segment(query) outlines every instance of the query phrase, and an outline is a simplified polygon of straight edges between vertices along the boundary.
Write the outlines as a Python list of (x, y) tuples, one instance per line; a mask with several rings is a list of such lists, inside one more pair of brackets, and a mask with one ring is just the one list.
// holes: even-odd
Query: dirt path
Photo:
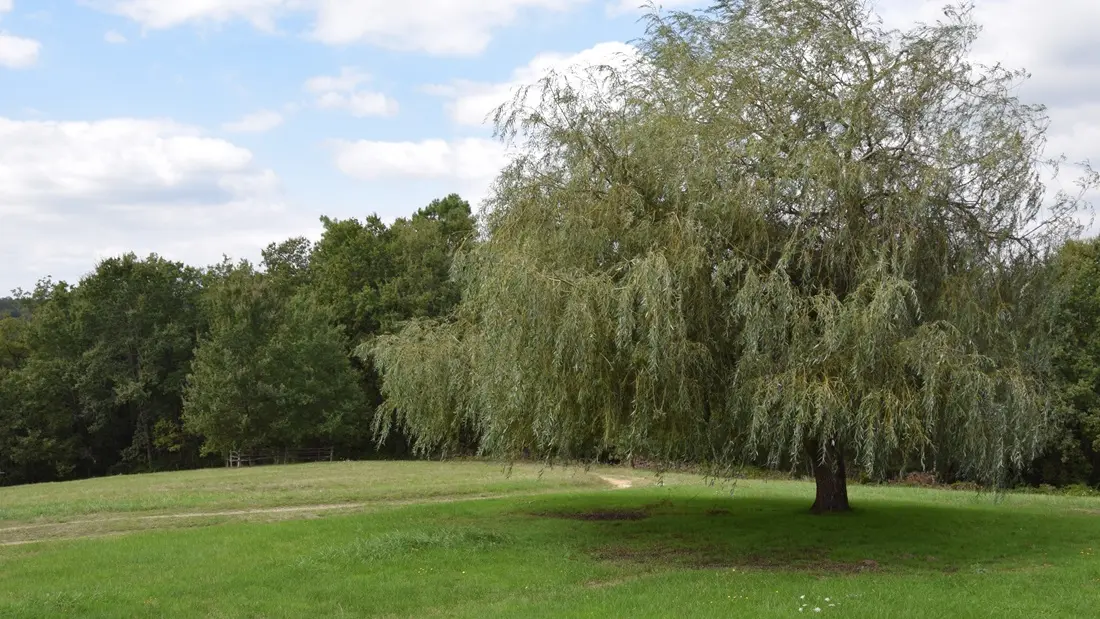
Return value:
[(34, 544), (51, 541), (63, 541), (81, 539), (92, 539), (121, 536), (134, 531), (119, 531), (106, 533), (81, 535), (79, 536), (21, 540), (0, 542), (0, 547), (20, 546)]
[(633, 481), (628, 479), (610, 477), (602, 475), (598, 475), (602, 480), (612, 485), (616, 489), (625, 489), (633, 487)]
[(167, 519), (179, 519), (197, 517), (212, 517), (239, 516), (337, 510), (342, 509), (356, 509), (365, 507), (369, 503), (345, 503), (337, 504), (308, 505), (216, 511), (200, 512), (186, 512), (165, 514), (118, 516), (103, 518), (32, 524), (0, 528), (0, 534), (13, 531), (86, 524), (94, 524), (124, 521), (143, 521)]
[[(42, 542), (105, 537), (158, 528), (145, 525), (151, 522), (224, 517), (275, 516), (288, 516), (292, 518), (303, 515), (344, 510), (351, 511), (365, 508), (371, 505), (393, 506), (394, 503), (381, 503), (375, 502), (307, 505), (197, 512), (187, 512), (145, 515), (118, 515), (100, 518), (22, 525), (0, 528), (0, 537), (10, 533), (14, 537), (29, 536), (23, 539), (0, 540), (0, 547), (22, 545)], [(105, 528), (118, 530), (89, 532)]]
[[(363, 510), (375, 507), (384, 508), (415, 504), (449, 503), (511, 497), (519, 495), (506, 493), (500, 494), (440, 497), (416, 499), (287, 506), (153, 514), (113, 515), (96, 518), (19, 525), (0, 528), (0, 537), (27, 537), (23, 539), (0, 540), (0, 547), (22, 545), (52, 541), (95, 538), (121, 535), (155, 528), (142, 525), (158, 521), (178, 521), (197, 518), (245, 518), (253, 516), (288, 516), (292, 518), (308, 514)], [(616, 490), (632, 488), (634, 484), (633, 480), (602, 475), (595, 475)], [(112, 531), (94, 531), (98, 528), (118, 528)], [(130, 523), (134, 526), (117, 526), (117, 523)]]

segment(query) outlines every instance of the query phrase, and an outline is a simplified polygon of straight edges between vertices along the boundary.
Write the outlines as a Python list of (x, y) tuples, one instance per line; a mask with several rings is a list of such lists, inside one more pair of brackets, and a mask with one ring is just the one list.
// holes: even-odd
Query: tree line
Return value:
[[(31, 292), (0, 300), (0, 484), (19, 484), (112, 474), (217, 465), (229, 449), (336, 446), (342, 456), (355, 458), (409, 456), (408, 439), (374, 412), (383, 403), (379, 376), (366, 353), (381, 334), (395, 336), (410, 319), (437, 321), (452, 314), (461, 295), (458, 281), (451, 276), (452, 257), (460, 250), (469, 255), (478, 244), (476, 221), (467, 202), (453, 194), (387, 226), (377, 218), (324, 221), (326, 231), (316, 244), (299, 237), (266, 247), (259, 265), (227, 261), (201, 269), (152, 255), (142, 260), (131, 254), (105, 260), (75, 285), (44, 280)], [(1057, 292), (1049, 297), (1056, 345), (1052, 389), (1059, 403), (1047, 445), (1019, 480), (1031, 484), (1100, 486), (1100, 239), (1068, 241), (1044, 263)], [(475, 443), (476, 429), (466, 428), (460, 449)], [(609, 454), (593, 447), (584, 455), (595, 458)], [(407, 334), (422, 326), (414, 320)]]
[[(438, 320), (452, 314), (461, 294), (450, 268), (455, 251), (471, 252), (477, 245), (476, 222), (468, 204), (453, 194), (388, 227), (376, 218), (325, 221), (325, 232), (318, 243), (299, 237), (268, 246), (259, 265), (230, 261), (200, 269), (154, 256), (141, 259), (132, 254), (104, 260), (75, 286), (43, 280), (35, 290), (0, 302), (0, 485), (31, 483), (111, 474), (218, 465), (229, 449), (336, 446), (341, 457), (363, 458), (409, 456), (407, 436), (387, 425), (379, 435), (376, 409), (383, 403), (378, 374), (369, 359), (357, 354), (386, 334), (395, 335), (408, 319)], [(1045, 264), (1057, 292), (1050, 297), (1056, 345), (1052, 389), (1059, 403), (1045, 449), (1017, 481), (1032, 484), (1100, 486), (1100, 239), (1067, 241)], [(475, 444), (476, 429), (456, 433), (462, 450)], [(584, 455), (594, 459), (614, 454), (592, 448)], [(967, 479), (947, 473), (946, 482)]]
[(1016, 98), (1022, 72), (971, 63), (978, 30), (968, 5), (950, 7), (940, 21), (903, 31), (885, 29), (863, 0), (740, 0), (701, 11), (651, 14), (637, 57), (570, 75), (551, 75), (502, 106), (495, 117), (499, 137), (518, 146), (519, 155), (499, 176), (479, 218), (457, 195), (448, 196), (397, 222), (324, 219), (324, 234), (315, 245), (299, 237), (267, 247), (259, 264), (227, 261), (203, 268), (133, 255), (106, 260), (76, 285), (46, 281), (14, 300), (16, 314), (0, 320), (0, 478), (13, 483), (213, 463), (228, 450), (333, 445), (350, 457), (470, 453), (555, 460), (631, 459), (698, 465), (722, 474), (743, 463), (812, 472), (817, 482), (816, 512), (846, 511), (848, 476), (882, 479), (909, 470), (935, 471), (942, 482), (1100, 484), (1100, 240), (1080, 240), (1080, 216), (1100, 178), (1086, 166), (1079, 193), (1048, 193), (1041, 180), (1047, 120), (1044, 109)]
[(405, 454), (404, 439), (396, 433), (380, 444), (372, 430), (373, 409), (380, 403), (379, 379), (370, 362), (353, 355), (356, 347), (396, 328), (406, 319), (445, 316), (459, 299), (450, 274), (452, 255), (465, 244), (476, 243), (475, 219), (467, 202), (451, 194), (388, 226), (377, 217), (341, 220), (323, 218), (324, 232), (317, 243), (298, 237), (266, 247), (258, 264), (227, 260), (200, 269), (154, 255), (143, 258), (130, 254), (103, 260), (76, 284), (43, 280), (33, 290), (0, 300), (0, 483), (11, 484), (59, 480), (118, 473), (204, 466), (221, 462), (228, 450), (333, 446), (341, 457), (399, 456)]

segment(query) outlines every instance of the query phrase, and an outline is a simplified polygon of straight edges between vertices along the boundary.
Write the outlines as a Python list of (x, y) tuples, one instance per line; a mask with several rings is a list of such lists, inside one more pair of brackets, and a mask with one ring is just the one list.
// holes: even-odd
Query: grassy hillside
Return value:
[(506, 478), (498, 466), (474, 463), (337, 463), (149, 475), (0, 489), (0, 616), (7, 617), (731, 617), (835, 616), (848, 617), (1092, 617), (1100, 587), (1100, 500), (1080, 498), (1010, 495), (1001, 499), (969, 493), (893, 488), (852, 487), (854, 513), (835, 517), (810, 517), (811, 484), (745, 480), (732, 487), (712, 486), (693, 476), (670, 476), (657, 486), (649, 475), (621, 469), (543, 471), (519, 466)]

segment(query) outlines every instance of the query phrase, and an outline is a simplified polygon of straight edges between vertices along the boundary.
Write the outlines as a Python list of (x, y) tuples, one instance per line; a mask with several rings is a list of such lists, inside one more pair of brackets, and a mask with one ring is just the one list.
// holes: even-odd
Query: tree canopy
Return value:
[(17, 318), (21, 316), (22, 311), (17, 300), (9, 297), (0, 298), (0, 317), (9, 316)]
[(198, 346), (187, 386), (183, 416), (187, 430), (204, 438), (203, 452), (227, 454), (230, 450), (298, 446), (321, 439), (330, 443), (356, 427), (356, 417), (367, 415), (342, 336), (326, 307), (317, 305), (307, 294), (282, 295), (277, 277), (256, 274), (248, 263), (233, 267), (207, 296), (210, 333)]
[(496, 114), (498, 133), (523, 153), (498, 178), (486, 211), (487, 241), (461, 256), (456, 272), (463, 296), (452, 320), (416, 322), (369, 347), (384, 378), (380, 433), (396, 424), (412, 433), (423, 452), (447, 447), (466, 429), (475, 428), (484, 453), (514, 457), (528, 450), (552, 458), (577, 458), (601, 449), (664, 461), (701, 461), (721, 470), (748, 460), (775, 466), (811, 465), (818, 480), (817, 511), (846, 510), (845, 460), (872, 477), (894, 466), (950, 467), (992, 484), (1026, 467), (1041, 447), (1052, 405), (1043, 387), (1051, 374), (1043, 262), (1048, 253), (1076, 231), (1081, 195), (1048, 195), (1043, 183), (1045, 117), (1043, 107), (1022, 103), (1014, 93), (1024, 73), (972, 63), (969, 53), (979, 30), (966, 7), (948, 9), (943, 20), (901, 32), (886, 29), (860, 0), (747, 0), (722, 2), (707, 11), (652, 14), (637, 56), (578, 75), (553, 75), (519, 94)]
[(31, 319), (0, 319), (10, 329), (0, 329), (1, 349), (19, 345), (9, 373), (0, 376), (0, 444), (0, 467), (9, 479), (20, 480), (108, 473), (119, 466), (148, 467), (172, 447), (162, 439), (180, 425), (182, 389), (202, 319), (199, 312), (200, 271), (153, 255), (143, 261), (130, 254), (104, 260), (75, 286), (45, 280), (21, 303), (33, 307)]
[[(331, 447), (342, 457), (378, 456), (369, 421), (378, 401), (378, 379), (372, 367), (351, 355), (356, 345), (413, 317), (432, 317), (449, 313), (458, 299), (457, 287), (449, 278), (452, 252), (472, 237), (475, 227), (469, 204), (453, 193), (389, 225), (376, 218), (325, 221), (326, 231), (316, 243), (299, 236), (267, 246), (257, 267), (228, 260), (199, 269), (153, 255), (143, 259), (131, 254), (105, 259), (73, 285), (44, 280), (33, 291), (0, 300), (0, 485), (217, 463), (228, 449)], [(388, 455), (403, 453), (401, 437), (389, 437)]]
[(1062, 485), (1081, 482), (1095, 485), (1100, 482), (1100, 238), (1086, 241), (1075, 240), (1065, 244), (1051, 262), (1052, 275), (1056, 283), (1052, 296), (1055, 310), (1053, 335), (1056, 343), (1054, 362), (1055, 381), (1052, 389), (1060, 404), (1049, 451), (1037, 464), (1029, 477), (1034, 480)]

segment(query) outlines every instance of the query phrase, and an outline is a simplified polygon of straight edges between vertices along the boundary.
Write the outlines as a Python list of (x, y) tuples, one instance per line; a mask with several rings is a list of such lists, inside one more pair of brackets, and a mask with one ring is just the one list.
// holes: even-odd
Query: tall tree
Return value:
[(93, 455), (76, 385), (80, 372), (79, 364), (81, 345), (72, 315), (75, 291), (66, 284), (42, 280), (31, 295), (20, 300), (35, 306), (33, 320), (20, 324), (7, 322), (4, 336), (8, 357), (8, 371), (0, 370), (0, 473), (0, 483), (8, 484), (47, 481), (78, 475), (87, 476), (105, 471)]
[(444, 198), (435, 200), (408, 218), (398, 218), (390, 228), (387, 246), (389, 272), (379, 287), (377, 312), (380, 332), (391, 332), (408, 319), (447, 316), (459, 301), (459, 288), (451, 276), (452, 259), (455, 252), (475, 238), (476, 222), (472, 215), (469, 203), (456, 194), (451, 194)]
[(184, 416), (187, 429), (204, 437), (203, 452), (225, 454), (235, 449), (300, 447), (315, 441), (333, 442), (343, 439), (367, 413), (338, 327), (333, 324), (333, 314), (304, 291), (288, 297), (277, 278), (256, 272), (244, 262), (231, 270), (206, 293), (206, 307), (211, 331), (199, 346), (187, 386)]
[(751, 459), (775, 466), (810, 465), (817, 482), (816, 513), (848, 510), (846, 471), (853, 463), (873, 477), (895, 462), (951, 467), (993, 484), (1028, 464), (1040, 446), (1050, 405), (1042, 393), (1051, 357), (1042, 331), (1043, 254), (1074, 232), (1080, 197), (1060, 194), (1045, 203), (1039, 175), (1045, 125), (1043, 108), (1022, 104), (1013, 93), (1023, 74), (970, 63), (969, 53), (978, 31), (965, 7), (947, 10), (944, 21), (903, 32), (886, 30), (861, 0), (746, 0), (721, 2), (707, 12), (653, 14), (638, 56), (578, 75), (551, 76), (498, 111), (498, 131), (524, 151), (499, 177), (488, 210), (489, 239), (461, 260), (462, 304), (452, 322), (421, 321), (371, 347), (384, 379), (378, 431), (396, 424), (415, 434), (421, 451), (446, 447), (463, 428), (476, 427), (483, 451), (512, 457), (526, 451), (573, 459), (605, 448), (664, 461), (698, 461), (720, 469)]
[(20, 303), (33, 309), (24, 329), (27, 360), (3, 383), (10, 400), (4, 410), (6, 432), (14, 441), (9, 452), (25, 473), (24, 481), (178, 465), (183, 457), (180, 418), (182, 410), (182, 387), (200, 326), (197, 304), (200, 278), (199, 271), (156, 256), (141, 259), (131, 254), (104, 260), (75, 287), (45, 282)]
[(83, 410), (93, 431), (101, 437), (105, 448), (119, 449), (125, 460), (143, 462), (149, 467), (170, 444), (156, 439), (178, 434), (182, 409), (182, 391), (200, 328), (199, 298), (200, 274), (198, 270), (154, 255), (142, 260), (131, 254), (101, 261), (94, 272), (81, 280), (74, 303), (73, 316), (83, 346), (78, 382)]
[[(349, 354), (381, 334), (393, 331), (408, 319), (443, 316), (451, 312), (458, 300), (458, 288), (449, 275), (454, 252), (475, 236), (476, 223), (468, 203), (455, 193), (433, 201), (407, 218), (399, 218), (389, 227), (373, 214), (364, 221), (323, 219), (326, 230), (309, 258), (310, 289), (318, 302), (333, 309), (338, 323), (343, 326)], [(380, 403), (379, 380), (369, 355), (357, 355), (355, 359), (365, 399), (374, 407)], [(393, 435), (388, 442), (392, 453), (403, 453), (405, 440)], [(364, 450), (373, 443), (368, 431), (362, 437)]]
[(350, 341), (357, 341), (377, 331), (380, 288), (391, 271), (387, 245), (389, 234), (387, 226), (376, 216), (372, 215), (362, 222), (356, 219), (338, 220), (322, 218), (325, 230), (321, 239), (314, 248), (311, 258), (312, 289), (317, 298), (335, 311), (338, 322), (343, 325)]
[(1084, 482), (1094, 485), (1100, 483), (1100, 239), (1067, 243), (1052, 262), (1053, 275), (1057, 278), (1056, 292), (1053, 297), (1056, 314), (1053, 321), (1058, 346), (1054, 364), (1056, 373), (1055, 390), (1062, 405), (1050, 451), (1038, 462), (1033, 480), (1049, 483), (1063, 484)]
[(309, 259), (311, 287), (321, 302), (334, 308), (351, 341), (357, 344), (379, 333), (391, 331), (407, 319), (447, 315), (459, 300), (458, 288), (451, 278), (452, 258), (457, 250), (475, 239), (477, 226), (469, 204), (455, 193), (436, 200), (406, 218), (398, 218), (388, 227), (374, 214), (364, 221), (323, 219), (325, 231)]

